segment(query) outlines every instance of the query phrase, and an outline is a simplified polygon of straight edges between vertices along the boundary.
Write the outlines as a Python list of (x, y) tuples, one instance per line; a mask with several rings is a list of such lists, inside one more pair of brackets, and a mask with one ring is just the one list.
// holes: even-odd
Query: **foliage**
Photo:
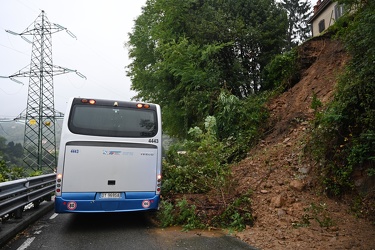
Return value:
[(311, 33), (308, 21), (312, 14), (312, 10), (310, 1), (302, 0), (282, 0), (280, 3), (283, 8), (287, 11), (288, 15), (288, 30), (286, 40), (287, 40), (286, 51), (290, 51), (290, 50), (303, 42), (312, 35)]
[[(263, 104), (267, 100), (267, 95), (258, 95), (241, 100), (227, 92), (221, 92), (217, 106), (218, 119), (209, 115), (203, 122), (204, 130), (197, 127), (189, 129), (190, 138), (179, 143), (172, 144), (167, 152), (163, 166), (163, 182), (162, 187), (163, 197), (169, 197), (174, 194), (181, 193), (206, 193), (212, 190), (224, 195), (229, 184), (230, 173), (228, 163), (242, 158), (248, 151), (251, 142), (259, 138), (259, 133), (262, 122), (268, 117)], [(181, 224), (186, 229), (198, 228), (210, 226), (228, 227), (235, 230), (243, 230), (246, 225), (251, 225), (253, 220), (249, 194), (237, 199), (231, 204), (222, 203), (223, 209), (215, 218), (206, 218), (204, 213), (197, 211), (195, 205), (188, 205), (184, 202), (178, 202), (174, 204), (167, 202), (163, 203), (159, 218), (163, 226)]]
[(4, 182), (19, 179), (26, 176), (26, 174), (23, 168), (18, 166), (22, 166), (22, 161), (23, 149), (20, 143), (16, 143), (12, 142), (6, 143), (6, 139), (0, 136), (0, 182)]
[(18, 167), (9, 167), (5, 161), (0, 158), (0, 182), (4, 182), (14, 180), (20, 179), (24, 177), (25, 177), (25, 175), (24, 168)]
[(241, 231), (245, 229), (247, 225), (251, 226), (254, 222), (254, 218), (252, 214), (251, 201), (251, 192), (241, 196), (235, 199), (232, 203), (228, 204), (224, 211), (220, 214), (213, 218), (212, 222), (214, 226), (222, 227), (227, 228), (238, 231)]
[(198, 126), (208, 115), (217, 116), (215, 111), (216, 103), (222, 91), (226, 91), (240, 99), (258, 92), (261, 85), (261, 71), (274, 55), (281, 52), (284, 43), (287, 24), (286, 12), (278, 7), (273, 0), (236, 0), (204, 1), (192, 0), (188, 1), (168, 0), (148, 0), (142, 14), (135, 20), (135, 26), (127, 44), (129, 48), (129, 57), (134, 60), (128, 67), (128, 74), (132, 80), (132, 89), (138, 93), (135, 98), (158, 103), (162, 106), (164, 121), (164, 129), (170, 136), (185, 138), (190, 127)]
[(16, 143), (16, 144), (12, 141), (8, 143), (5, 142), (7, 142), (5, 138), (0, 136), (0, 156), (2, 156), (4, 160), (9, 162), (14, 165), (21, 165), (21, 161), (23, 154), (23, 148), (21, 144), (20, 143)]
[(6, 143), (6, 139), (0, 136), (0, 182), (4, 182), (23, 178), (33, 176), (38, 176), (44, 173), (41, 171), (33, 171), (29, 169), (25, 169), (22, 161), (23, 153), (23, 148), (21, 144), (12, 142)]
[(268, 112), (265, 107), (265, 103), (268, 98), (268, 93), (264, 93), (257, 95), (250, 96), (242, 100), (235, 96), (227, 92), (224, 91), (220, 93), (216, 108), (217, 119), (218, 139), (224, 143), (224, 149), (226, 153), (228, 163), (239, 161), (245, 157), (250, 147), (255, 144), (262, 134), (262, 127), (268, 117)]
[(160, 225), (163, 227), (167, 227), (175, 225), (175, 216), (173, 215), (175, 210), (175, 209), (172, 203), (164, 200), (161, 200), (160, 203), (160, 209), (158, 212), (157, 217), (160, 222)]
[(268, 114), (265, 109), (264, 104), (267, 99), (267, 94), (252, 96), (242, 100), (227, 92), (221, 92), (216, 108), (217, 117), (207, 116), (204, 122), (204, 132), (198, 127), (190, 128), (189, 133), (190, 139), (172, 145), (166, 154), (164, 165), (164, 172), (163, 191), (177, 193), (203, 193), (217, 186), (222, 186), (229, 172), (227, 164), (241, 160), (247, 153), (250, 147), (260, 138), (262, 125), (267, 118)]
[(338, 195), (353, 187), (352, 174), (356, 171), (366, 170), (371, 175), (375, 168), (375, 101), (374, 97), (375, 93), (375, 63), (375, 40), (371, 37), (375, 37), (375, 5), (374, 1), (362, 2), (361, 6), (355, 1), (346, 1), (346, 4), (352, 4), (348, 9), (354, 9), (353, 5), (357, 6), (357, 12), (346, 14), (351, 16), (351, 21), (347, 23), (343, 22), (337, 23), (342, 27), (336, 27), (351, 56), (351, 60), (344, 74), (340, 77), (335, 98), (326, 110), (320, 113), (316, 121), (312, 144), (312, 151), (321, 164), (322, 180), (327, 189), (328, 193)]
[(194, 204), (189, 204), (186, 198), (174, 200), (174, 202), (165, 200), (161, 201), (161, 209), (158, 215), (158, 219), (162, 227), (165, 227), (177, 225), (182, 225), (184, 230), (188, 230), (200, 228), (219, 227), (227, 228), (232, 230), (241, 231), (245, 229), (247, 225), (253, 225), (254, 219), (252, 215), (251, 202), (251, 198), (250, 200), (251, 193), (249, 193), (237, 198), (232, 202), (226, 205), (224, 209), (212, 218), (208, 217), (207, 213), (203, 211), (199, 211)]
[(267, 90), (278, 89), (279, 91), (283, 91), (292, 87), (297, 83), (299, 79), (297, 62), (298, 56), (297, 49), (293, 49), (280, 55), (276, 55), (274, 59), (266, 66), (263, 72), (264, 80), (262, 87), (262, 90)]
[(204, 193), (211, 189), (221, 185), (225, 177), (229, 172), (226, 162), (226, 157), (223, 144), (217, 140), (216, 121), (215, 117), (207, 117), (206, 122), (206, 126), (204, 134), (197, 126), (189, 131), (193, 140), (185, 140), (184, 143), (172, 145), (166, 154), (166, 158), (163, 167), (163, 174), (164, 178), (162, 190), (167, 193)]
[(317, 98), (317, 95), (314, 91), (311, 104), (311, 108), (314, 109), (315, 112), (317, 112), (319, 108), (323, 107), (322, 106), (322, 102)]
[(170, 202), (166, 201), (161, 201), (161, 211), (158, 215), (158, 219), (160, 222), (162, 227), (165, 227), (177, 225), (182, 225), (184, 230), (189, 230), (199, 228), (205, 228), (205, 226), (197, 215), (195, 205), (189, 205), (186, 199), (177, 200), (175, 205)]

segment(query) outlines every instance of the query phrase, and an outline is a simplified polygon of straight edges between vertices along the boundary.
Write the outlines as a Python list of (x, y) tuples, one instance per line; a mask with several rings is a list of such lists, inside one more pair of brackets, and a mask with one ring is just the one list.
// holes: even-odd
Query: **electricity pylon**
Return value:
[(70, 72), (74, 72), (81, 77), (86, 78), (80, 73), (75, 70), (69, 69), (62, 67), (52, 65), (52, 34), (64, 30), (72, 37), (76, 38), (70, 31), (58, 24), (51, 24), (43, 11), (42, 11), (35, 21), (33, 27), (29, 26), (26, 30), (21, 33), (16, 33), (12, 31), (6, 30), (8, 33), (22, 36), (20, 37), (30, 43), (32, 43), (24, 36), (29, 35), (33, 36), (32, 47), (31, 62), (29, 70), (22, 70), (8, 77), (15, 82), (22, 83), (13, 77), (29, 77), (28, 97), (26, 110), (25, 114), (21, 114), (15, 119), (25, 119), (24, 150), (24, 164), (35, 171), (49, 172), (57, 167), (56, 133), (55, 128), (57, 118), (62, 117), (63, 113), (57, 113), (54, 107), (54, 93), (53, 76)]

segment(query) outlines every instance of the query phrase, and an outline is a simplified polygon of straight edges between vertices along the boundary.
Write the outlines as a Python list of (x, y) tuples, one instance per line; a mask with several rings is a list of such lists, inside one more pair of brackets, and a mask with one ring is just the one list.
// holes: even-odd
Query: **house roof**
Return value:
[(332, 1), (333, 0), (324, 0), (320, 2), (319, 0), (318, 1), (317, 5), (314, 6), (314, 15), (309, 19), (308, 23), (310, 23), (314, 21), (314, 19), (316, 19), (324, 9), (326, 9), (327, 5), (328, 7), (329, 5)]

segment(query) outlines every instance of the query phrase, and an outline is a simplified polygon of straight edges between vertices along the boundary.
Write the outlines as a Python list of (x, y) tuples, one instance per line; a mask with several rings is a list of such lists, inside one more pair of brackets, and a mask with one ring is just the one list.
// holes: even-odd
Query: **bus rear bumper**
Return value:
[(138, 211), (157, 210), (159, 204), (160, 196), (154, 192), (127, 192), (125, 193), (120, 193), (120, 197), (114, 198), (102, 198), (100, 193), (64, 193), (60, 196), (55, 197), (55, 213), (90, 213), (113, 212), (131, 212)]

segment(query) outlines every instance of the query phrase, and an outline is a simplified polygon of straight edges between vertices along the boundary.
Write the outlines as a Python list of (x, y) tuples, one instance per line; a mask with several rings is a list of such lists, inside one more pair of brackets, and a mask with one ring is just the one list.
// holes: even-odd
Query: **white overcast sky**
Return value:
[[(26, 42), (19, 36), (11, 35), (4, 30), (10, 30), (20, 34), (38, 17), (43, 9), (49, 21), (64, 26), (75, 35), (77, 39), (72, 38), (64, 30), (52, 35), (53, 64), (78, 71), (87, 77), (87, 81), (74, 73), (59, 75), (54, 77), (55, 109), (65, 113), (67, 99), (71, 97), (89, 97), (122, 100), (129, 100), (136, 94), (130, 91), (131, 80), (126, 76), (125, 66), (129, 64), (128, 53), (124, 45), (128, 38), (128, 33), (132, 31), (134, 21), (141, 13), (141, 9), (145, 4), (147, 0), (66, 0), (62, 1), (52, 0), (0, 0), (0, 76), (8, 76), (17, 72), (30, 64), (32, 45)], [(24, 86), (7, 79), (0, 78), (0, 119), (4, 118), (13, 119), (26, 109), (29, 79), (25, 77), (20, 77), (15, 79), (22, 81)], [(28, 40), (32, 40), (32, 36), (27, 36)]]

